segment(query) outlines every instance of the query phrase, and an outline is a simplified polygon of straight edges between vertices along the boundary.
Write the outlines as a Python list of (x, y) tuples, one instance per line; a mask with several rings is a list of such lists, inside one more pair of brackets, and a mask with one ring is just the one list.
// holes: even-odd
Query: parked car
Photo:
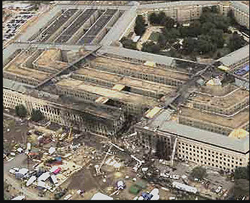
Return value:
[(215, 191), (217, 193), (219, 193), (221, 191), (222, 187), (223, 186), (219, 186)]

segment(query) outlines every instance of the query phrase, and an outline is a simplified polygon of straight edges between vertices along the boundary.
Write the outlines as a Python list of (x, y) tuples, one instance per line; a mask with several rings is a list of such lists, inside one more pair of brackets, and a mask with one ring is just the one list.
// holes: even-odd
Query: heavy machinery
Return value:
[(70, 130), (67, 140), (70, 142), (72, 142), (73, 138), (72, 130), (73, 128), (71, 125)]
[(106, 153), (106, 154), (102, 162), (99, 167), (96, 167), (96, 175), (100, 175), (101, 173), (101, 171), (100, 170), (105, 161), (107, 156), (111, 150), (111, 149), (113, 146), (114, 145), (110, 145), (110, 147)]

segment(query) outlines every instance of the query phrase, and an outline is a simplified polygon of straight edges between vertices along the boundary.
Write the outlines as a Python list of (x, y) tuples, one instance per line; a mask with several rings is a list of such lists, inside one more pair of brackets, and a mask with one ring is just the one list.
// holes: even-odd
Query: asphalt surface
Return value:
[(23, 193), (23, 195), (27, 198), (25, 199), (40, 200), (48, 200), (48, 198), (39, 197), (38, 194), (37, 190), (30, 188), (25, 187), (21, 187), (21, 185), (19, 181), (15, 179), (15, 176), (10, 174), (8, 171), (12, 168), (15, 167), (24, 167), (25, 165), (26, 155), (24, 154), (19, 154), (12, 160), (8, 162), (4, 162), (4, 180), (13, 187)]

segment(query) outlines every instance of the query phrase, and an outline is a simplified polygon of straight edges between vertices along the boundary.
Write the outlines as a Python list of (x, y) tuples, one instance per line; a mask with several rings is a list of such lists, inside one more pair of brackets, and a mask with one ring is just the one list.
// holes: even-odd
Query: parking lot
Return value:
[(3, 32), (3, 42), (8, 41), (14, 38), (19, 31), (22, 26), (30, 19), (34, 16), (37, 15), (33, 12), (21, 12), (18, 14), (13, 15), (13, 17), (8, 20), (4, 25)]

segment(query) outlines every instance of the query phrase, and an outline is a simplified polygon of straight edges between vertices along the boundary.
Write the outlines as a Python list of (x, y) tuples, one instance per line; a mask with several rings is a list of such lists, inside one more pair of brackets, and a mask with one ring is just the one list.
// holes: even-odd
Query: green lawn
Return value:
[(160, 34), (159, 32), (152, 32), (149, 38), (151, 40), (157, 42)]

